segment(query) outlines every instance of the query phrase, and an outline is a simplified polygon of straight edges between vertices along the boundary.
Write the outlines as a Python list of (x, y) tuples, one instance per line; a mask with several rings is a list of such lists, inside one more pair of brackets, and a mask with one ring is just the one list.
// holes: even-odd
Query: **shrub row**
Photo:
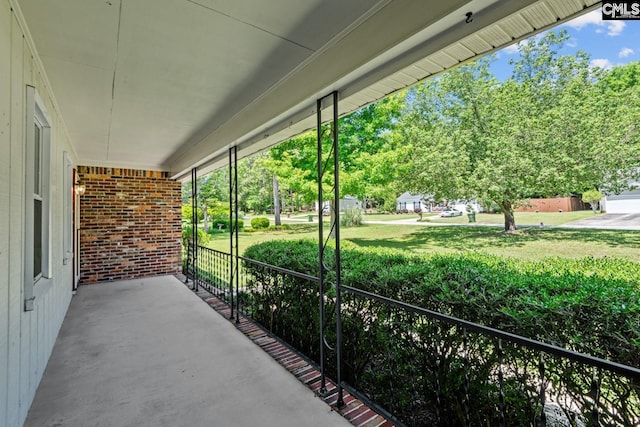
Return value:
[[(347, 248), (341, 251), (343, 284), (474, 322), (565, 347), (632, 366), (640, 366), (640, 264), (628, 260), (590, 257), (579, 259), (549, 258), (539, 261), (525, 261), (475, 252), (426, 256), (413, 256), (387, 250), (364, 251)], [(273, 241), (254, 245), (246, 250), (244, 257), (317, 276), (318, 244), (312, 241)]]
[[(525, 261), (476, 253), (457, 255), (412, 256), (392, 251), (362, 251), (346, 246), (341, 255), (343, 284), (445, 314), (635, 367), (640, 366), (640, 265), (629, 260), (587, 258), (575, 260), (554, 258), (541, 261)], [(574, 409), (565, 411), (566, 418), (579, 417), (584, 423), (591, 414), (592, 401), (588, 396), (594, 370), (552, 357), (545, 357), (545, 374), (540, 376), (538, 364), (539, 354), (507, 344), (498, 352), (496, 340), (470, 333), (379, 303), (343, 293), (343, 375), (347, 381), (410, 425), (465, 425), (465, 413), (474, 414), (472, 424), (497, 424), (496, 403), (502, 393), (507, 402), (507, 425), (525, 425), (536, 422), (541, 413), (540, 382), (560, 401), (573, 400)], [(275, 277), (269, 272), (253, 268), (254, 283), (249, 283), (252, 316), (276, 332), (286, 330), (286, 339), (317, 360), (317, 310), (309, 309), (317, 303), (317, 293), (311, 284), (289, 278)], [(640, 420), (640, 384), (619, 377), (606, 375), (603, 380), (599, 407), (601, 425), (632, 425)], [(318, 271), (317, 243), (310, 241), (271, 241), (252, 246), (246, 250), (244, 257), (316, 276)], [(495, 375), (499, 370), (505, 376), (501, 386)], [(327, 305), (332, 309), (332, 291), (327, 293)], [(334, 327), (330, 323), (326, 328), (330, 335)]]
[(251, 220), (251, 227), (254, 229), (264, 229), (268, 228), (270, 223), (268, 218), (260, 217), (256, 217)]
[[(193, 241), (193, 226), (189, 224), (187, 225), (183, 225), (182, 229), (182, 233), (183, 249), (185, 249), (188, 241)], [(205, 245), (210, 241), (210, 236), (206, 233), (200, 228), (198, 228), (197, 233), (198, 245)]]

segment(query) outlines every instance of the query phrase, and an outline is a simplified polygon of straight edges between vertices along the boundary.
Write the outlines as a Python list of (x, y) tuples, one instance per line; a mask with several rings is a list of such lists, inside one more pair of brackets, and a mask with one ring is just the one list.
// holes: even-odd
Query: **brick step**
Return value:
[[(239, 322), (234, 320), (235, 327), (284, 367), (293, 375), (310, 389), (334, 410), (339, 413), (353, 425), (359, 427), (393, 427), (393, 423), (347, 391), (343, 389), (343, 400), (345, 405), (340, 409), (337, 405), (338, 392), (336, 384), (327, 377), (326, 382), (326, 393), (320, 394), (321, 380), (321, 374), (317, 366), (308, 361), (287, 345), (276, 338), (272, 337), (267, 331), (244, 316), (240, 316)], [(198, 295), (211, 307), (226, 318), (230, 317), (230, 308), (227, 303), (214, 296), (199, 292)], [(184, 277), (177, 276), (184, 282)]]

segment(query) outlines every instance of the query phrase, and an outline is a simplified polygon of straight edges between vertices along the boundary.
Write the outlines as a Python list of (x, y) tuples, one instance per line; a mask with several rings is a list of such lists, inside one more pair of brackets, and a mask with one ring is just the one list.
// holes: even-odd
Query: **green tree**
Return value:
[[(566, 32), (550, 32), (519, 45), (520, 58), (512, 62), (513, 76), (504, 82), (498, 81), (490, 72), (491, 57), (482, 58), (416, 87), (407, 95), (408, 113), (404, 118), (401, 131), (406, 141), (414, 147), (411, 177), (414, 192), (434, 194), (437, 199), (476, 199), (487, 205), (498, 205), (505, 216), (505, 231), (514, 231), (516, 227), (513, 210), (526, 199), (535, 196), (567, 195), (606, 184), (619, 185), (621, 175), (629, 179), (632, 164), (638, 160), (638, 99), (632, 100), (632, 94), (637, 94), (637, 86), (626, 93), (597, 83), (607, 74), (590, 68), (588, 56), (582, 52), (572, 55), (559, 56), (559, 51), (567, 37)], [(606, 117), (624, 118), (621, 126), (601, 118)]]
[(586, 203), (590, 204), (594, 214), (596, 213), (598, 206), (599, 202), (603, 197), (602, 193), (594, 189), (585, 191), (582, 195), (582, 201)]
[(599, 143), (584, 155), (590, 158), (594, 167), (590, 170), (593, 184), (589, 188), (597, 188), (609, 194), (613, 193), (617, 194), (630, 189), (630, 182), (640, 180), (640, 62), (634, 62), (626, 65), (614, 67), (610, 70), (603, 70), (599, 80), (596, 85), (597, 103), (594, 107), (593, 125), (593, 135)]
[[(401, 116), (404, 98), (400, 95), (394, 95), (374, 104), (366, 106), (339, 120), (339, 133), (341, 196), (348, 195), (357, 196), (361, 201), (374, 200), (395, 200), (394, 184), (402, 174), (402, 167), (392, 167), (403, 163), (399, 161), (406, 149), (400, 151), (402, 141), (395, 138), (394, 131)], [(317, 135), (315, 130), (299, 136), (272, 148), (269, 168), (278, 178), (281, 190), (286, 194), (293, 194), (306, 204), (310, 204), (317, 200)], [(328, 128), (325, 124), (322, 129), (326, 135), (324, 153), (331, 153)], [(331, 173), (326, 174), (327, 195), (332, 189)]]
[(272, 205), (272, 172), (268, 169), (269, 152), (260, 152), (239, 161), (238, 164), (238, 199), (241, 210), (245, 211), (252, 211), (258, 213), (266, 212)]

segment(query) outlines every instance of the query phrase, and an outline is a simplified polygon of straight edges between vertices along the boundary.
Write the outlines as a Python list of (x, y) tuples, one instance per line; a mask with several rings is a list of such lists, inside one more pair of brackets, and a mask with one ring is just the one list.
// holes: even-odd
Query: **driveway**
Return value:
[(562, 225), (561, 227), (570, 228), (584, 228), (607, 229), (632, 230), (640, 230), (640, 213), (635, 213), (633, 214), (608, 214), (600, 215)]

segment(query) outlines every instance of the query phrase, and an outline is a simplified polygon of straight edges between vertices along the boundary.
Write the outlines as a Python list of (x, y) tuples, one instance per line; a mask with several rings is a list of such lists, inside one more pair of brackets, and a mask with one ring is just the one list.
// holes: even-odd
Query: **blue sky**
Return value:
[[(561, 28), (569, 31), (570, 39), (566, 43), (563, 53), (573, 53), (580, 49), (586, 52), (591, 56), (591, 65), (603, 68), (610, 68), (617, 65), (621, 65), (640, 60), (640, 20), (618, 21), (603, 21), (601, 17), (601, 10), (599, 9), (586, 14), (556, 28), (555, 31)], [(508, 78), (511, 73), (511, 68), (508, 63), (509, 59), (517, 57), (517, 48), (515, 44), (497, 52), (496, 56), (497, 60), (491, 67), (497, 77), (502, 80)]]

